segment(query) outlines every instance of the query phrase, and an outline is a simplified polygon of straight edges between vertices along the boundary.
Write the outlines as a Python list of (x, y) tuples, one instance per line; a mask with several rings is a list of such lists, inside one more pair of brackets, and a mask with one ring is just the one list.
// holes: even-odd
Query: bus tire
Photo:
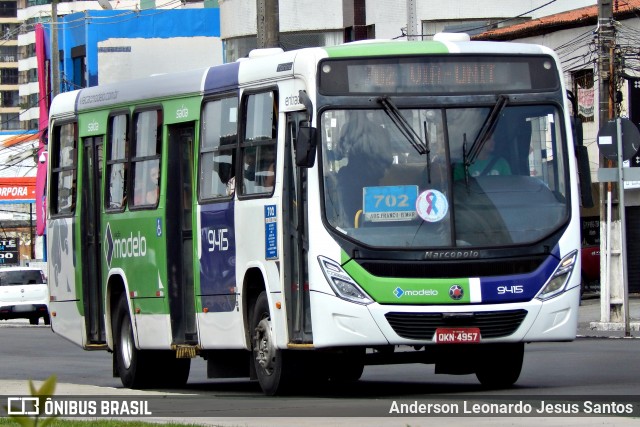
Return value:
[(271, 396), (284, 393), (289, 390), (295, 375), (295, 358), (291, 351), (277, 349), (272, 332), (272, 324), (268, 301), (266, 292), (263, 291), (256, 300), (251, 319), (251, 336), (252, 358), (259, 383), (264, 393)]
[[(147, 353), (136, 348), (135, 343), (127, 298), (123, 295), (119, 301), (115, 311), (113, 327), (114, 343), (114, 351), (116, 359), (118, 375), (122, 382), (123, 386), (134, 389), (140, 389), (147, 388), (152, 385), (152, 380), (154, 376), (152, 360)], [(154, 373), (157, 376), (161, 373)]]
[(509, 388), (517, 381), (520, 375), (523, 363), (524, 351), (524, 343), (511, 343), (507, 344), (499, 344), (488, 346), (483, 349), (477, 362), (476, 377), (485, 388), (494, 389)]

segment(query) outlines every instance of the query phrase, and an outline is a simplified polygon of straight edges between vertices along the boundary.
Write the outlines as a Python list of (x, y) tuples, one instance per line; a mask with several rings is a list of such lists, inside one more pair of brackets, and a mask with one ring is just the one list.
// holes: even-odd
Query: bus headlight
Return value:
[(318, 259), (322, 270), (328, 282), (338, 297), (345, 300), (356, 303), (366, 305), (372, 303), (373, 301), (355, 282), (342, 268), (339, 264), (323, 256), (319, 256)]
[(553, 297), (563, 292), (570, 277), (577, 260), (578, 251), (573, 251), (562, 259), (562, 260), (543, 288), (537, 296), (538, 299), (545, 300)]

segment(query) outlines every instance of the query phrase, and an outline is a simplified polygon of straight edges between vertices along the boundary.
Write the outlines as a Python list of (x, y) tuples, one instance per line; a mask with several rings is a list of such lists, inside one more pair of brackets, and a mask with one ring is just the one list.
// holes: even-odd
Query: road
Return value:
[[(280, 417), (295, 424), (287, 424), (281, 420), (275, 425), (303, 425), (301, 416), (310, 425), (320, 425), (321, 418), (312, 417), (329, 415), (355, 417), (387, 415), (395, 403), (431, 402), (496, 401), (507, 398), (521, 400), (541, 400), (565, 402), (606, 397), (603, 401), (617, 401), (623, 396), (634, 396), (631, 401), (640, 406), (640, 365), (637, 361), (640, 350), (640, 339), (607, 339), (585, 338), (569, 343), (540, 343), (527, 345), (523, 372), (515, 388), (505, 391), (488, 391), (482, 389), (474, 376), (435, 375), (432, 365), (367, 366), (361, 381), (352, 384), (306, 391), (295, 397), (271, 398), (263, 396), (257, 384), (246, 380), (206, 380), (206, 364), (201, 358), (194, 359), (188, 384), (184, 389), (148, 393), (144, 396), (169, 395), (178, 398), (179, 408), (169, 402), (157, 415), (190, 417), (195, 410), (197, 417), (185, 420), (191, 422), (208, 422), (229, 419), (232, 426), (250, 426), (257, 414), (267, 416), (256, 425), (264, 426)], [(122, 388), (120, 380), (111, 376), (111, 355), (106, 352), (87, 352), (54, 334), (46, 326), (10, 325), (0, 323), (0, 396), (13, 393), (26, 394), (26, 379), (41, 381), (56, 373), (59, 384), (56, 395), (125, 395), (133, 392)], [(426, 425), (424, 418), (402, 418), (395, 420), (388, 418), (376, 418), (374, 423), (364, 418), (348, 418), (348, 426), (367, 425)], [(483, 417), (472, 423), (468, 418), (445, 418), (456, 421), (455, 425), (498, 425), (511, 421), (511, 425), (526, 425), (508, 418), (492, 419)], [(546, 425), (567, 425), (567, 418), (551, 417), (546, 420)], [(579, 425), (602, 423), (602, 418), (577, 418)], [(631, 419), (615, 418), (613, 425), (622, 425)], [(189, 395), (188, 401), (179, 400), (184, 395)], [(333, 419), (330, 425), (340, 425)]]

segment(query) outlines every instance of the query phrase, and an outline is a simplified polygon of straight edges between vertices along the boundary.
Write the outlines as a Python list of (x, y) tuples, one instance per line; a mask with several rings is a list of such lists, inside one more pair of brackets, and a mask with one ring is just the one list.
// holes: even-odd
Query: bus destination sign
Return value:
[(510, 56), (486, 58), (475, 56), (444, 57), (436, 56), (421, 57), (399, 58), (389, 59), (385, 58), (345, 59), (325, 60), (320, 65), (320, 93), (327, 95), (366, 94), (458, 94), (506, 93), (548, 90), (556, 90), (559, 86), (555, 64), (549, 56)]

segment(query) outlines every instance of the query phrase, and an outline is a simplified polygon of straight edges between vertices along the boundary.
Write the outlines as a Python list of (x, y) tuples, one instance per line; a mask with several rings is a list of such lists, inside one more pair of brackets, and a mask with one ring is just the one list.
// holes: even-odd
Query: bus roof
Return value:
[(169, 98), (173, 96), (206, 95), (234, 90), (240, 85), (253, 81), (264, 81), (290, 73), (298, 55), (312, 57), (318, 60), (323, 57), (336, 58), (399, 55), (430, 55), (458, 53), (463, 54), (546, 54), (555, 56), (552, 50), (540, 45), (517, 43), (473, 41), (450, 41), (445, 39), (441, 41), (370, 40), (345, 44), (292, 51), (201, 69), (151, 76), (150, 77), (91, 87), (58, 95), (52, 105), (50, 114), (54, 115), (58, 112), (84, 111), (142, 100), (150, 101)]
[(422, 55), (455, 53), (484, 54), (552, 54), (552, 50), (543, 46), (533, 44), (498, 42), (472, 41), (398, 41), (372, 41), (354, 42), (324, 48), (330, 58), (350, 57), (400, 55)]

